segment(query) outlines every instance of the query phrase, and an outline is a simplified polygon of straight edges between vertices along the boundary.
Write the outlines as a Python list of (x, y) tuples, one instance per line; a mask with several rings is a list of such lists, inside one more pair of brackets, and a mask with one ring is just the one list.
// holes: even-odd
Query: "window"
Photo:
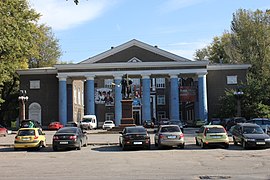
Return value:
[(158, 120), (161, 120), (162, 118), (166, 118), (166, 112), (164, 111), (159, 111), (157, 112), (158, 118)]
[(156, 78), (156, 88), (165, 88), (165, 78)]
[(158, 95), (157, 98), (157, 105), (165, 105), (165, 95)]
[(114, 79), (105, 79), (104, 82), (104, 87), (107, 88), (112, 88), (113, 80)]
[(30, 83), (30, 89), (40, 89), (40, 80), (31, 80)]
[(227, 76), (227, 84), (237, 84), (237, 76), (236, 75), (234, 76)]
[(114, 118), (114, 113), (106, 113), (105, 116), (105, 120), (112, 120), (113, 122)]

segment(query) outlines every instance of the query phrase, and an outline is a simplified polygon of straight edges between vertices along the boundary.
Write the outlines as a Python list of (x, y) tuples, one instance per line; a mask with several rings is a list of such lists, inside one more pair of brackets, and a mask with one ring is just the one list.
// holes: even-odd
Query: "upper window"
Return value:
[(165, 78), (156, 78), (156, 88), (165, 88)]
[(104, 87), (107, 88), (112, 88), (113, 83), (113, 79), (105, 79), (104, 82)]
[(30, 89), (40, 89), (40, 80), (31, 80), (30, 83)]

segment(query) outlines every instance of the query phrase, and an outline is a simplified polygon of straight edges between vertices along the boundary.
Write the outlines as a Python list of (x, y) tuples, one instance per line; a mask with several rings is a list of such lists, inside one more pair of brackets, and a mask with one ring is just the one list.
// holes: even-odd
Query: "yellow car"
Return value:
[(214, 145), (221, 145), (225, 148), (227, 149), (229, 146), (229, 138), (227, 133), (223, 126), (219, 125), (204, 125), (198, 130), (200, 131), (196, 131), (197, 134), (195, 138), (196, 144), (201, 146), (201, 148), (206, 148), (207, 146)]
[(46, 147), (46, 138), (44, 133), (38, 128), (20, 128), (18, 131), (16, 136), (15, 137), (14, 146), (14, 150), (26, 148), (35, 148), (38, 150), (42, 147)]

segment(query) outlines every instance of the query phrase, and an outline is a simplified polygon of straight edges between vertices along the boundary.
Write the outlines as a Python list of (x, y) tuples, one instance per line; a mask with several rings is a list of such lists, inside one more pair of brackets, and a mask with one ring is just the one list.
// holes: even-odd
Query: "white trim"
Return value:
[(29, 75), (34, 74), (32, 75), (37, 74), (57, 74), (57, 70), (58, 71), (55, 67), (50, 67), (52, 68), (34, 68), (22, 70), (23, 69), (15, 71), (20, 75)]
[(188, 61), (192, 61), (190, 60), (176, 55), (166, 51), (142, 42), (135, 39), (132, 40), (127, 42), (123, 44), (113, 48), (95, 56), (83, 61), (78, 64), (82, 64), (89, 63), (91, 64), (96, 62), (100, 60), (124, 50), (133, 46), (137, 46), (149, 51), (153, 52), (160, 55), (176, 61), (181, 61), (183, 62)]
[(226, 70), (241, 69), (247, 69), (251, 67), (251, 65), (249, 64), (218, 64), (212, 65), (214, 64), (210, 64), (207, 66), (207, 70)]
[(132, 58), (126, 62), (130, 63), (138, 63), (143, 62), (141, 60), (136, 57), (134, 57)]

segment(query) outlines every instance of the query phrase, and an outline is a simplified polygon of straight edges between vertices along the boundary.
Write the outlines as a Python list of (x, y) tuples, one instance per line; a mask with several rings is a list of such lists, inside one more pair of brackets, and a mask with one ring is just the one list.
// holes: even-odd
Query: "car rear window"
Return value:
[(63, 128), (61, 129), (60, 129), (56, 132), (59, 133), (76, 133), (77, 129), (78, 128)]
[(18, 135), (19, 136), (35, 136), (35, 130), (19, 130)]
[(225, 132), (224, 128), (212, 127), (214, 128), (206, 128), (206, 133), (225, 133)]
[(127, 133), (134, 133), (141, 132), (145, 132), (147, 131), (143, 128), (128, 128), (127, 131)]
[(91, 122), (93, 120), (91, 119), (83, 119), (82, 122)]
[(105, 124), (112, 124), (114, 122), (110, 121), (105, 121)]
[(166, 127), (162, 127), (161, 132), (180, 132), (180, 128), (177, 126), (170, 126)]

